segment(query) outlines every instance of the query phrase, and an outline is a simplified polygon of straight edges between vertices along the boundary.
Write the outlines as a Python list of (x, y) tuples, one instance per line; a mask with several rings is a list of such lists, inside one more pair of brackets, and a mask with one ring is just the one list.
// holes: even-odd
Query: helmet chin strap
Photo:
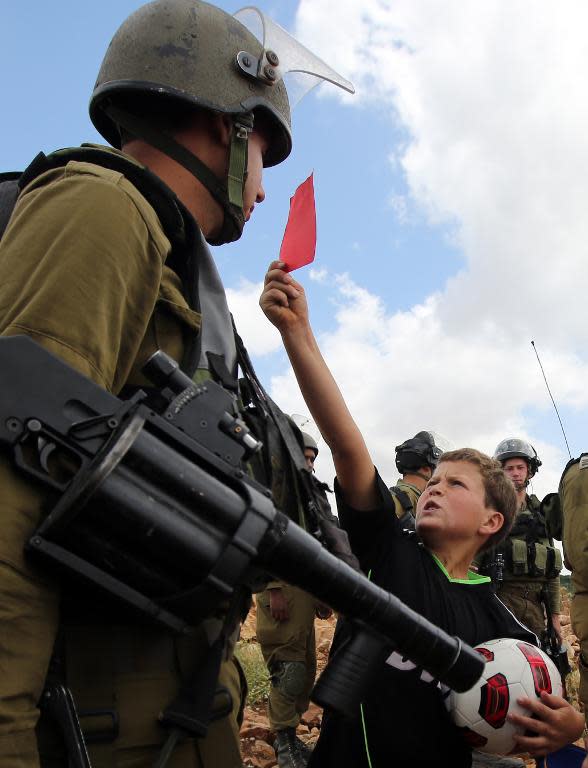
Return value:
[(220, 230), (214, 237), (207, 237), (208, 242), (214, 246), (234, 241), (240, 238), (245, 224), (245, 216), (243, 208), (243, 192), (247, 174), (248, 138), (253, 128), (254, 116), (251, 112), (233, 116), (233, 123), (229, 153), (229, 167), (226, 186), (207, 165), (169, 134), (153, 128), (148, 121), (111, 104), (104, 109), (116, 124), (126, 129), (129, 133), (142, 139), (174, 160), (191, 173), (207, 190), (223, 209), (224, 219)]

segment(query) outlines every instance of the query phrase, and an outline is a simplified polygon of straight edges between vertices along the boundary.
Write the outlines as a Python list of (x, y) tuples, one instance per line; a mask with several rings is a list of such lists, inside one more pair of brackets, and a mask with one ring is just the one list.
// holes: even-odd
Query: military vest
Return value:
[(505, 581), (526, 577), (531, 578), (549, 579), (558, 576), (562, 568), (562, 557), (560, 551), (555, 547), (548, 531), (545, 518), (541, 510), (541, 503), (535, 495), (526, 496), (526, 506), (517, 512), (513, 526), (507, 538), (499, 547), (484, 554), (481, 567), (482, 572), (492, 576), (490, 563), (495, 562), (498, 554), (502, 554), (503, 570), (503, 577)]

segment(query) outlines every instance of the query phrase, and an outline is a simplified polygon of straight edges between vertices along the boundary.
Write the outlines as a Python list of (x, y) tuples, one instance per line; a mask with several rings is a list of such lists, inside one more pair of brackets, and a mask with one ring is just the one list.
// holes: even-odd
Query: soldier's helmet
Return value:
[(315, 459), (318, 455), (319, 451), (317, 443), (315, 439), (309, 434), (303, 431), (302, 430), (303, 445), (305, 450), (308, 449), (313, 450), (315, 454)]
[[(90, 115), (98, 131), (114, 146), (120, 146), (119, 126), (109, 111), (110, 105), (145, 104), (164, 110), (171, 105), (202, 108), (235, 115), (260, 110), (266, 114), (273, 129), (271, 146), (265, 161), (267, 166), (279, 163), (289, 155), (292, 146), (290, 109), (287, 92), (282, 78), (267, 79), (266, 69), (279, 53), (266, 50), (244, 24), (217, 7), (197, 0), (156, 0), (141, 7), (125, 20), (112, 39), (101, 66), (90, 103)], [(273, 73), (279, 71), (279, 58)]]
[(523, 458), (526, 462), (529, 469), (529, 479), (535, 475), (542, 463), (539, 458), (535, 449), (531, 444), (521, 439), (515, 438), (508, 438), (501, 441), (496, 448), (493, 457), (503, 465), (509, 458)]
[(431, 432), (425, 431), (421, 431), (395, 448), (396, 456), (395, 464), (399, 472), (403, 473), (418, 469), (424, 466), (429, 466), (433, 471), (436, 467), (442, 454), (442, 450), (436, 445), (434, 436)]
[[(103, 60), (90, 101), (90, 118), (101, 135), (116, 148), (121, 147), (121, 131), (143, 139), (174, 159), (197, 177), (224, 208), (227, 216), (237, 220), (222, 241), (240, 236), (244, 224), (239, 212), (239, 188), (245, 180), (247, 137), (256, 117), (262, 116), (269, 133), (269, 146), (264, 158), (264, 166), (277, 165), (289, 155), (292, 147), (290, 101), (284, 80), (285, 74), (296, 73), (307, 80), (307, 91), (321, 79), (353, 93), (353, 86), (256, 8), (244, 8), (233, 16), (201, 0), (155, 0), (141, 7), (124, 21), (112, 40)], [(178, 151), (167, 137), (162, 141), (160, 128), (149, 124), (149, 116), (187, 112), (192, 107), (232, 116), (234, 134), (242, 143), (221, 186), (212, 172), (185, 149)], [(237, 145), (234, 138), (230, 151)], [(225, 191), (231, 199), (224, 200)]]

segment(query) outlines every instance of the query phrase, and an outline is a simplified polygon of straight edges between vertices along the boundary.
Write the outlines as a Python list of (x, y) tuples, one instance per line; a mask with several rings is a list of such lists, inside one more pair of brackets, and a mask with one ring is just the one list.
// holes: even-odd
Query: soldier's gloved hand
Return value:
[(324, 603), (316, 603), (315, 612), (316, 616), (320, 619), (327, 619), (331, 617), (333, 613), (332, 609)]
[(283, 622), (289, 620), (289, 609), (287, 600), (282, 589), (278, 587), (269, 589), (270, 600), (269, 607), (271, 616), (279, 622)]

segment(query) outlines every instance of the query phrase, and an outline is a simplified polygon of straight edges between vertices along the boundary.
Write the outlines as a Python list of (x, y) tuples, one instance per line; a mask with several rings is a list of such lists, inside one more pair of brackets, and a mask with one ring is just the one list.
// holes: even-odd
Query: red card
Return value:
[(315, 256), (316, 242), (316, 217), (313, 182), (313, 173), (297, 189), (294, 195), (290, 200), (290, 210), (280, 250), (280, 261), (286, 264), (289, 272), (312, 262)]

